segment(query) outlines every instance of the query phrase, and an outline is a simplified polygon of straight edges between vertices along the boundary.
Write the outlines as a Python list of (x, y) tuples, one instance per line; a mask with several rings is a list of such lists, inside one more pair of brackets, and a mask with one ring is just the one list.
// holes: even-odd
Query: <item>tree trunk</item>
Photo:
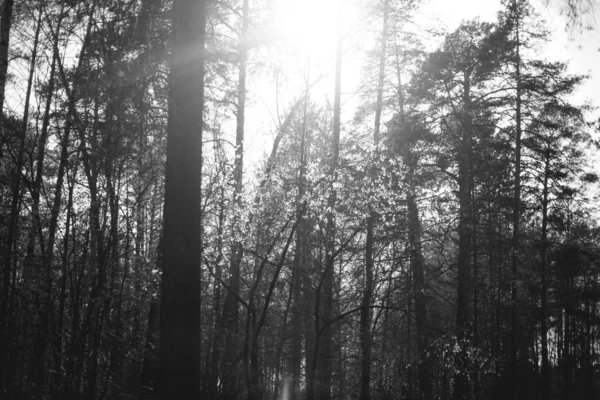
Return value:
[[(151, 294), (150, 307), (148, 319), (148, 327), (146, 335), (140, 382), (140, 400), (152, 400), (158, 398), (158, 384), (160, 376), (159, 359), (159, 350), (160, 308), (159, 289), (156, 284), (156, 280), (153, 278), (151, 286)], [(164, 241), (161, 237), (158, 247), (157, 252), (156, 266), (158, 271), (162, 271), (164, 266)]]
[[(19, 149), (18, 150), (16, 164), (12, 173), (11, 191), (12, 197), (9, 217), (7, 237), (3, 254), (3, 265), (4, 273), (3, 278), (2, 307), (0, 313), (0, 360), (0, 364), (6, 363), (10, 358), (10, 339), (15, 333), (11, 331), (13, 322), (11, 321), (13, 304), (11, 300), (15, 293), (10, 293), (11, 278), (16, 272), (13, 257), (13, 247), (18, 236), (18, 225), (21, 206), (21, 177), (25, 159), (25, 147), (29, 122), (29, 113), (31, 94), (35, 72), (38, 46), (41, 27), (41, 12), (40, 10), (33, 41), (33, 47), (30, 59), (29, 72), (27, 83), (24, 108), (20, 131)], [(0, 374), (3, 383), (10, 381), (11, 375), (9, 365), (3, 365)], [(7, 1), (4, 7), (12, 9), (12, 1)], [(0, 75), (1, 85), (6, 80)], [(4, 25), (1, 29), (4, 41)], [(25, 271), (27, 276), (31, 276), (30, 271)], [(4, 68), (0, 64), (0, 74)], [(0, 52), (3, 46), (0, 42)], [(3, 14), (2, 23), (5, 23)], [(7, 389), (5, 385), (1, 389)], [(32, 322), (29, 315), (27, 318)]]
[[(75, 104), (78, 98), (79, 87), (75, 85), (74, 89), (69, 89), (68, 82), (58, 51), (58, 31), (52, 33), (54, 37), (55, 45), (53, 51), (53, 57), (58, 66), (62, 83), (67, 90), (68, 104), (68, 112), (63, 134), (60, 141), (60, 158), (54, 195), (50, 215), (50, 220), (46, 245), (46, 256), (44, 260), (44, 269), (50, 270), (54, 259), (54, 250), (62, 200), (64, 180), (68, 170), (69, 148), (70, 137), (73, 126), (73, 122), (76, 118)], [(59, 329), (57, 341), (58, 354), (62, 354), (62, 326), (64, 319), (64, 313), (65, 303), (64, 294), (68, 270), (68, 248), (69, 236), (67, 232), (64, 240), (63, 273), (61, 287), (61, 297), (59, 309)], [(79, 75), (89, 42), (93, 19), (90, 16), (82, 46), (79, 55), (75, 75)], [(71, 218), (74, 184), (69, 184), (69, 199), (67, 207), (67, 225)], [(66, 367), (68, 379), (73, 379), (73, 373), (74, 363), (72, 352), (67, 359)], [(62, 374), (57, 366), (55, 381), (57, 386), (62, 382)], [(62, 357), (58, 357), (55, 363), (60, 366), (63, 362)], [(72, 332), (73, 338), (72, 342), (77, 343), (75, 328)], [(74, 168), (74, 181), (77, 174), (78, 162)], [(73, 318), (73, 326), (77, 326), (79, 318)], [(69, 393), (64, 392), (65, 396), (69, 398)], [(80, 160), (78, 154), (75, 160)], [(57, 391), (59, 396), (63, 392)]]
[[(2, 9), (0, 19), (0, 159), (2, 155), (5, 137), (4, 126), (4, 108), (5, 92), (9, 59), (9, 43), (12, 20), (13, 8), (14, 0), (3, 0)], [(4, 383), (4, 375), (0, 372), (0, 374)], [(0, 343), (5, 343), (1, 339)]]
[[(320, 400), (330, 400), (332, 396), (332, 370), (334, 353), (333, 338), (333, 330), (331, 326), (327, 326), (333, 318), (333, 286), (335, 271), (335, 241), (336, 231), (335, 210), (337, 199), (337, 191), (334, 186), (337, 181), (340, 148), (341, 114), (341, 78), (342, 56), (342, 32), (341, 10), (340, 11), (336, 56), (334, 110), (332, 152), (330, 175), (331, 182), (327, 217), (326, 236), (325, 240), (326, 244), (325, 269), (323, 273), (323, 291), (320, 324), (323, 328), (320, 333), (322, 344), (318, 346), (322, 349), (318, 354), (319, 362), (319, 377), (317, 381), (317, 395)], [(317, 336), (317, 345), (320, 340)]]
[[(371, 335), (371, 312), (370, 307), (373, 291), (374, 255), (374, 227), (376, 218), (376, 214), (372, 209), (372, 204), (370, 204), (369, 216), (367, 218), (367, 232), (365, 256), (365, 284), (362, 297), (360, 319), (360, 337), (362, 357), (361, 364), (361, 379), (360, 400), (370, 400), (371, 365), (372, 340)], [(383, 23), (382, 31), (377, 92), (373, 141), (374, 147), (372, 164), (370, 170), (370, 179), (373, 183), (376, 178), (376, 169), (375, 165), (378, 155), (380, 124), (383, 105), (383, 88), (385, 73), (387, 33), (389, 0), (384, 0)]]
[(542, 192), (542, 239), (540, 252), (541, 270), (541, 303), (540, 308), (541, 330), (540, 334), (541, 338), (541, 375), (542, 379), (541, 384), (541, 390), (542, 398), (551, 399), (551, 387), (549, 361), (548, 348), (547, 304), (547, 291), (548, 287), (547, 278), (547, 236), (548, 214), (548, 204), (550, 164), (550, 156), (546, 153), (544, 177)]
[(415, 298), (415, 312), (417, 343), (417, 348), (420, 360), (418, 368), (418, 375), (420, 390), (423, 394), (423, 400), (429, 400), (433, 399), (432, 390), (431, 368), (430, 367), (427, 354), (427, 334), (426, 330), (427, 316), (425, 288), (425, 265), (421, 245), (421, 225), (415, 191), (413, 181), (407, 195), (407, 201), (408, 221), (411, 268), (413, 280), (413, 291)]
[(462, 137), (460, 143), (458, 184), (459, 188), (459, 213), (458, 232), (459, 240), (457, 306), (457, 337), (460, 343), (460, 349), (455, 359), (456, 368), (454, 388), (454, 400), (470, 399), (470, 386), (467, 371), (467, 365), (469, 361), (467, 351), (464, 346), (470, 339), (469, 286), (471, 262), (472, 223), (471, 218), (471, 176), (472, 130), (470, 118), (470, 72), (464, 71), (463, 104), (466, 114), (461, 122)]
[[(225, 350), (224, 363), (223, 367), (226, 374), (224, 385), (225, 399), (235, 399), (238, 385), (239, 374), (236, 359), (240, 350), (238, 334), (239, 304), (237, 297), (240, 292), (240, 270), (243, 257), (243, 246), (240, 238), (235, 238), (232, 246), (230, 268), (229, 287), (223, 308), (222, 325), (224, 330), (223, 343)], [(238, 98), (236, 110), (236, 142), (234, 168), (234, 205), (233, 230), (238, 229), (238, 214), (241, 210), (242, 203), (243, 175), (244, 138), (246, 91), (246, 80), (248, 52), (249, 0), (244, 0), (242, 12), (242, 28), (238, 45), (238, 61), (239, 65), (238, 84)], [(236, 231), (232, 235), (236, 237)]]
[[(312, 265), (310, 254), (310, 249), (306, 243), (306, 261), (305, 268), (300, 270), (300, 276), (303, 288), (302, 295), (304, 330), (305, 354), (305, 360), (306, 398), (309, 400), (314, 399), (316, 359), (315, 350), (317, 346), (317, 337), (315, 333), (317, 328), (315, 325), (315, 316), (311, 313), (318, 308), (315, 304), (317, 297), (313, 290), (313, 283), (309, 269)], [(310, 235), (310, 231), (306, 231), (306, 238), (308, 239)]]
[[(60, 292), (58, 317), (55, 340), (54, 361), (55, 368), (54, 385), (54, 395), (53, 399), (58, 400), (64, 397), (62, 366), (64, 365), (63, 336), (65, 317), (67, 276), (69, 273), (68, 267), (69, 259), (69, 251), (73, 203), (74, 181), (73, 182), (68, 184), (68, 196), (66, 210), (66, 214), (65, 231), (63, 243), (61, 287)], [(65, 172), (64, 166), (62, 172), (59, 166), (59, 171), (55, 195), (51, 217), (51, 226), (49, 236), (52, 235), (49, 239), (54, 243), (54, 236), (56, 232), (57, 218), (60, 205), (60, 200)], [(66, 160), (68, 153), (66, 144), (61, 150), (61, 165), (66, 164)], [(76, 176), (79, 162), (76, 162), (73, 168), (73, 175)], [(66, 143), (68, 143), (68, 132), (64, 132), (63, 139), (67, 138)], [(51, 230), (54, 225), (54, 231)], [(46, 259), (50, 258), (50, 254)]]
[(304, 213), (302, 207), (306, 193), (306, 169), (308, 149), (307, 148), (307, 126), (308, 89), (309, 76), (307, 76), (306, 85), (306, 89), (307, 93), (304, 97), (302, 131), (300, 151), (300, 168), (298, 180), (298, 194), (296, 214), (298, 228), (297, 229), (295, 254), (293, 267), (292, 282), (293, 302), (291, 360), (291, 367), (292, 375), (290, 392), (291, 392), (290, 400), (300, 400), (301, 396), (300, 389), (300, 381), (302, 349), (302, 306), (301, 293), (303, 285), (302, 277), (308, 268), (309, 254), (308, 241), (309, 227), (305, 220)]
[(206, 2), (193, 0), (175, 0), (173, 5), (171, 66), (169, 86), (169, 107), (164, 217), (164, 233), (165, 255), (161, 289), (160, 330), (160, 364), (161, 368), (160, 395), (161, 400), (200, 398), (201, 316), (200, 298), (201, 288), (202, 243), (201, 204), (202, 140), (204, 97), (205, 24)]
[[(222, 262), (224, 258), (223, 253), (223, 238), (226, 202), (225, 189), (223, 184), (220, 189), (219, 210), (217, 233), (217, 258), (215, 261), (213, 306), (214, 320), (213, 333), (212, 333), (210, 361), (207, 364), (206, 369), (208, 378), (206, 382), (207, 392), (216, 396), (218, 391), (219, 371), (219, 363), (222, 352), (220, 346), (222, 339), (219, 335), (222, 335), (220, 310), (221, 306), (222, 290), (221, 286), (222, 276)], [(221, 164), (223, 159), (223, 154), (220, 142), (217, 142), (218, 149), (217, 152), (221, 158)], [(223, 173), (223, 178), (225, 181), (225, 173)]]
[(105, 251), (105, 238), (103, 226), (101, 222), (101, 211), (100, 194), (98, 186), (100, 162), (96, 156), (100, 151), (98, 142), (100, 135), (99, 129), (100, 113), (99, 97), (94, 98), (93, 125), (89, 146), (87, 142), (86, 133), (82, 125), (78, 125), (79, 143), (86, 178), (89, 190), (89, 233), (90, 237), (89, 248), (90, 265), (93, 272), (97, 272), (94, 276), (94, 283), (90, 291), (89, 301), (85, 309), (84, 323), (82, 329), (82, 344), (85, 351), (80, 355), (86, 358), (84, 397), (87, 400), (95, 400), (97, 385), (98, 358), (101, 335), (103, 328), (103, 309), (105, 292), (107, 280), (107, 263)]
[[(521, 186), (521, 138), (522, 134), (521, 119), (521, 109), (522, 105), (521, 94), (521, 73), (520, 44), (520, 16), (516, 17), (516, 52), (515, 68), (516, 90), (516, 122), (515, 155), (515, 174), (514, 181), (515, 187), (513, 217), (512, 269), (511, 292), (511, 342), (510, 357), (511, 375), (513, 392), (511, 397), (518, 399), (518, 388), (519, 384), (517, 340), (518, 330), (517, 301), (517, 284), (518, 262), (518, 255), (520, 228)], [(550, 382), (542, 382), (543, 387), (548, 387)]]
[[(45, 378), (45, 354), (48, 341), (46, 336), (49, 329), (49, 323), (51, 319), (52, 305), (51, 295), (52, 291), (52, 265), (44, 261), (41, 271), (42, 276), (35, 276), (40, 274), (33, 271), (36, 264), (34, 260), (36, 237), (41, 230), (40, 211), (40, 193), (42, 188), (44, 160), (50, 120), (50, 112), (54, 91), (56, 64), (56, 53), (53, 52), (48, 88), (48, 96), (46, 100), (41, 132), (37, 152), (35, 180), (32, 185), (32, 201), (31, 224), (25, 264), (25, 268), (30, 269), (35, 287), (43, 293), (43, 303), (39, 327), (34, 346), (34, 350), (30, 381), (33, 385), (33, 396), (38, 399), (42, 397)], [(39, 235), (40, 253), (45, 261), (49, 257), (48, 250), (44, 245), (43, 236)], [(42, 23), (42, 9), (40, 9), (37, 36)], [(56, 26), (59, 33), (61, 21), (60, 18)], [(55, 39), (53, 46), (59, 46)]]

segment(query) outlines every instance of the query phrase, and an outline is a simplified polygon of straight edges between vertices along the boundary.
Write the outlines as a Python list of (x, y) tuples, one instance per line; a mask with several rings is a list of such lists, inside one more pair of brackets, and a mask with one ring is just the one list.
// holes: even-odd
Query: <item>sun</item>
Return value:
[(340, 16), (344, 9), (344, 0), (275, 0), (273, 5), (274, 15), (274, 24), (273, 28), (278, 36), (294, 51), (302, 55), (320, 58), (330, 56), (335, 53), (335, 45), (338, 37), (339, 25), (341, 20)]

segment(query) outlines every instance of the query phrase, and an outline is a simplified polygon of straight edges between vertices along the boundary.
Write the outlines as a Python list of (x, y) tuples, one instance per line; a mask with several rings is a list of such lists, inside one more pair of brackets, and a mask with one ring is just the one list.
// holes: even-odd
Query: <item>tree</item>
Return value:
[(458, 187), (457, 194), (459, 206), (458, 214), (457, 295), (457, 304), (456, 333), (462, 349), (456, 356), (456, 371), (454, 389), (454, 399), (469, 399), (471, 390), (467, 373), (469, 361), (467, 351), (473, 332), (473, 307), (470, 301), (470, 295), (473, 278), (473, 241), (475, 233), (472, 195), (474, 188), (476, 166), (475, 157), (477, 149), (482, 149), (480, 136), (489, 135), (494, 126), (490, 108), (495, 106), (495, 100), (485, 95), (500, 71), (505, 53), (501, 40), (503, 32), (491, 24), (476, 22), (463, 23), (455, 32), (447, 36), (442, 48), (430, 55), (423, 68), (425, 73), (420, 84), (425, 86), (429, 96), (434, 96), (432, 113), (436, 116), (443, 142), (450, 147), (440, 153), (437, 164), (442, 171), (448, 172), (452, 166), (453, 171), (448, 174), (455, 180)]
[[(371, 324), (372, 320), (370, 307), (373, 295), (373, 285), (374, 257), (375, 248), (374, 245), (374, 232), (376, 220), (376, 214), (371, 204), (367, 220), (367, 227), (365, 249), (365, 286), (363, 290), (363, 294), (361, 306), (360, 327), (362, 359), (361, 372), (361, 381), (360, 400), (368, 400), (370, 397), (372, 350)], [(380, 39), (381, 43), (379, 65), (379, 71), (377, 83), (377, 96), (375, 110), (375, 119), (373, 131), (373, 154), (370, 169), (370, 178), (375, 182), (377, 177), (376, 170), (376, 165), (379, 149), (381, 118), (383, 106), (383, 96), (386, 61), (386, 54), (388, 27), (389, 1), (385, 0), (383, 4), (383, 19), (382, 30)]]
[[(487, 400), (520, 397), (594, 398), (598, 340), (600, 231), (594, 222), (598, 177), (592, 171), (598, 145), (594, 140), (599, 123), (588, 121), (588, 106), (575, 106), (569, 96), (585, 77), (568, 75), (566, 64), (541, 61), (534, 48), (549, 37), (526, 1), (506, 1), (496, 23), (468, 21), (441, 38), (440, 46), (429, 53), (419, 40), (437, 39), (410, 21), (418, 2), (385, 0), (360, 3), (360, 21), (321, 57), (300, 56), (275, 19), (283, 3), (236, 0), (208, 4), (191, 0), (167, 1), (52, 1), (15, 4), (10, 43), (10, 67), (0, 172), (0, 240), (2, 244), (2, 272), (0, 314), (3, 398), (78, 399), (185, 397), (226, 397), (258, 400), (286, 398), (393, 399), (465, 398)], [(344, 80), (353, 60), (364, 64), (360, 88)], [(331, 95), (331, 102), (322, 98), (321, 88)]]
[[(224, 330), (223, 342), (224, 354), (223, 359), (224, 363), (223, 368), (227, 377), (229, 394), (228, 398), (234, 399), (240, 377), (237, 358), (240, 351), (239, 325), (240, 313), (240, 306), (238, 298), (240, 293), (240, 271), (244, 255), (243, 244), (241, 240), (234, 240), (231, 249), (228, 288), (224, 301), (221, 325)], [(234, 188), (233, 192), (234, 216), (232, 223), (232, 233), (234, 237), (241, 224), (237, 216), (242, 210), (244, 155), (244, 132), (247, 89), (246, 86), (248, 55), (250, 44), (248, 35), (250, 21), (248, 0), (243, 0), (241, 16), (241, 26), (237, 48), (237, 59), (238, 75), (236, 100), (234, 101), (236, 120), (235, 157), (233, 175), (233, 182)]]
[(0, 158), (2, 155), (6, 133), (3, 127), (4, 123), (4, 119), (3, 115), (4, 111), (4, 104), (9, 58), (9, 43), (12, 20), (14, 3), (14, 0), (4, 0), (2, 4), (2, 11), (0, 22), (0, 119), (2, 122), (2, 127), (0, 127)]
[(207, 4), (203, 1), (178, 0), (174, 2), (172, 29), (173, 47), (172, 52), (169, 95), (170, 99), (166, 171), (164, 233), (165, 249), (161, 291), (160, 334), (161, 368), (160, 399), (200, 398), (200, 348), (201, 342), (200, 317), (201, 269), (202, 262), (201, 213), (202, 133), (203, 129), (205, 37), (204, 24)]

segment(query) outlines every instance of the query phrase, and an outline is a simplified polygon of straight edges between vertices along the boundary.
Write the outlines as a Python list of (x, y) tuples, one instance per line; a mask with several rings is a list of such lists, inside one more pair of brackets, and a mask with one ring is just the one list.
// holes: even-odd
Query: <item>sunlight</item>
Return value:
[(275, 18), (274, 28), (276, 32), (285, 42), (289, 43), (296, 52), (303, 55), (321, 57), (333, 55), (335, 51), (335, 47), (338, 31), (340, 0), (306, 0), (302, 1), (292, 0), (276, 0), (274, 4)]
[(280, 71), (285, 71), (276, 80), (263, 76), (259, 76), (248, 81), (248, 92), (259, 100), (264, 112), (247, 113), (247, 126), (257, 126), (257, 130), (247, 129), (247, 147), (260, 148), (261, 151), (251, 152), (244, 157), (248, 161), (255, 157), (257, 161), (263, 154), (265, 148), (270, 149), (273, 137), (263, 133), (277, 131), (277, 122), (284, 118), (283, 114), (297, 96), (305, 90), (305, 78), (311, 82), (310, 97), (324, 101), (333, 99), (336, 45), (338, 37), (340, 20), (342, 25), (344, 56), (342, 70), (342, 89), (354, 88), (360, 80), (361, 57), (353, 56), (348, 49), (356, 40), (348, 35), (357, 29), (358, 14), (355, 0), (273, 0), (270, 4), (271, 20), (268, 27), (264, 27), (267, 36), (284, 50), (276, 56)]

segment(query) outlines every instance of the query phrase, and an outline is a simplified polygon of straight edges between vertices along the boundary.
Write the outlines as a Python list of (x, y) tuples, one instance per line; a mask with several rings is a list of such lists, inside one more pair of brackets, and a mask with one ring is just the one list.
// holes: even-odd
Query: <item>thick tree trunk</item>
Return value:
[(202, 142), (204, 98), (205, 24), (206, 2), (194, 0), (175, 0), (173, 4), (171, 69), (170, 73), (168, 130), (164, 220), (164, 233), (165, 255), (161, 289), (160, 330), (160, 355), (161, 377), (159, 388), (161, 400), (200, 398), (201, 352), (200, 296), (201, 290), (202, 241), (201, 206)]

